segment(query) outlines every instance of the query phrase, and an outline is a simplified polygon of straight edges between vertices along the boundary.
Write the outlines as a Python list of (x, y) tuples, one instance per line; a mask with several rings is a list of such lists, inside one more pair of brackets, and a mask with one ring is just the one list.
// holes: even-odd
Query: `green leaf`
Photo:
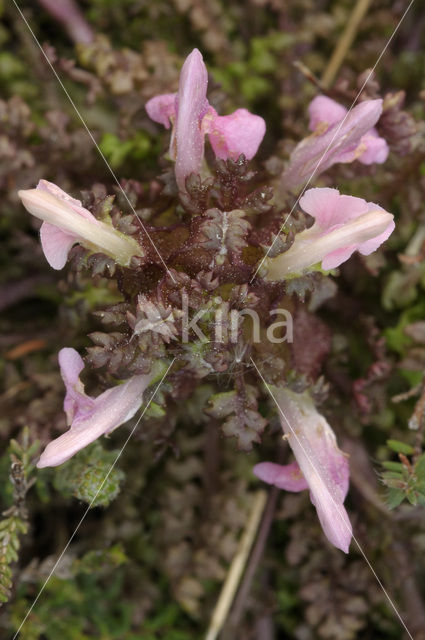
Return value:
[(425, 454), (424, 452), (417, 460), (415, 464), (415, 472), (420, 478), (421, 480), (425, 475)]
[(386, 500), (387, 507), (392, 510), (393, 509), (397, 507), (403, 501), (405, 496), (403, 492), (397, 489), (390, 489)]
[(119, 167), (130, 153), (132, 148), (132, 143), (128, 141), (123, 142), (115, 135), (111, 133), (104, 133), (100, 142), (99, 147), (113, 168)]
[(209, 400), (210, 406), (206, 410), (207, 414), (219, 419), (225, 417), (229, 415), (236, 410), (236, 397), (237, 399), (236, 391), (232, 391), (224, 392), (215, 394), (211, 396)]
[(254, 442), (261, 442), (260, 436), (267, 423), (266, 419), (259, 414), (256, 398), (257, 394), (257, 390), (251, 385), (244, 385), (244, 393), (240, 394), (236, 391), (225, 392), (213, 395), (210, 399), (211, 406), (204, 410), (207, 414), (223, 420), (221, 427), (224, 434), (236, 438), (240, 449), (247, 452), (251, 450)]
[(414, 449), (412, 446), (397, 440), (393, 439), (389, 439), (388, 441), (387, 439), (387, 446), (391, 449), (397, 453), (401, 453), (407, 455), (411, 455), (414, 453)]
[(382, 466), (386, 469), (397, 472), (402, 472), (404, 467), (403, 467), (402, 463), (398, 462), (387, 461), (383, 462), (382, 461)]
[(104, 133), (99, 145), (101, 150), (113, 168), (119, 168), (126, 160), (131, 159), (138, 161), (144, 159), (149, 153), (151, 149), (151, 142), (146, 132), (140, 131), (131, 139), (123, 140), (114, 134), (110, 133)]
[(421, 301), (421, 303), (409, 308), (402, 313), (396, 326), (388, 328), (384, 332), (387, 342), (389, 348), (401, 354), (403, 354), (409, 346), (413, 343), (412, 339), (405, 334), (404, 330), (406, 326), (415, 321), (424, 319), (425, 313), (425, 303)]
[(124, 478), (124, 473), (115, 466), (111, 471), (111, 467), (115, 460), (118, 452), (105, 450), (100, 443), (96, 442), (79, 453), (66, 463), (55, 469), (54, 474), (54, 487), (65, 496), (71, 495), (93, 506), (106, 506), (119, 495), (121, 484)]
[(145, 418), (160, 418), (165, 417), (166, 413), (165, 409), (158, 404), (154, 402), (151, 402), (148, 408), (145, 412)]
[(266, 95), (271, 90), (272, 86), (265, 78), (252, 76), (242, 79), (241, 84), (241, 91), (245, 98), (249, 101), (251, 101), (260, 96)]
[(408, 492), (406, 495), (406, 497), (410, 504), (414, 505), (412, 506), (417, 506), (418, 502), (418, 497), (416, 493), (417, 492)]

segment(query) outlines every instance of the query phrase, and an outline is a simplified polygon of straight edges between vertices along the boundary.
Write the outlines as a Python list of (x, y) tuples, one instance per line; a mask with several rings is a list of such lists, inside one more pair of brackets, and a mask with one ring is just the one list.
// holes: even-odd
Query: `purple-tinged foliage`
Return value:
[[(86, 266), (94, 278), (107, 277), (113, 284), (116, 304), (96, 313), (104, 328), (89, 334), (94, 346), (88, 348), (88, 364), (126, 382), (108, 389), (95, 398), (86, 395), (79, 376), (84, 366), (81, 357), (72, 349), (60, 350), (60, 367), (67, 391), (64, 407), (70, 428), (46, 447), (38, 466), (57, 466), (102, 435), (110, 432), (135, 414), (154, 375), (156, 363), (175, 362), (155, 411), (172, 431), (176, 423), (167, 407), (174, 402), (179, 409), (190, 400), (203, 379), (211, 389), (204, 399), (204, 418), (236, 441), (238, 449), (251, 452), (272, 417), (251, 360), (255, 361), (279, 400), (282, 427), (298, 461), (283, 468), (269, 462), (256, 466), (256, 473), (267, 482), (295, 492), (308, 487), (325, 534), (334, 545), (347, 552), (352, 531), (343, 504), (348, 488), (348, 462), (337, 446), (332, 429), (315, 408), (308, 391), (317, 383), (332, 343), (328, 327), (304, 307), (317, 288), (318, 267), (329, 271), (346, 261), (356, 251), (368, 256), (388, 238), (394, 227), (393, 216), (376, 205), (329, 188), (309, 189), (299, 201), (304, 213), (296, 213), (280, 236), (288, 196), (274, 195), (269, 184), (274, 177), (249, 171), (248, 160), (254, 156), (265, 132), (265, 121), (242, 108), (227, 116), (218, 116), (207, 100), (208, 76), (201, 54), (196, 48), (183, 63), (177, 94), (167, 93), (151, 99), (145, 106), (150, 117), (172, 131), (170, 147), (178, 189), (170, 171), (151, 183), (148, 190), (139, 182), (122, 183), (147, 225), (142, 230), (135, 216), (124, 214), (102, 186), (83, 196), (88, 209), (53, 184), (42, 180), (36, 189), (19, 192), (28, 211), (43, 221), (41, 236), (43, 250), (52, 267), (63, 268), (72, 245), (81, 243), (79, 268)], [(345, 118), (340, 133), (325, 156), (321, 171), (337, 162), (383, 162), (388, 148), (373, 128), (382, 110), (381, 100), (363, 102), (346, 117), (345, 108), (320, 96), (309, 106), (313, 135), (295, 148), (281, 188), (301, 183)], [(206, 134), (216, 159), (203, 155)], [(257, 270), (272, 240), (276, 240), (261, 270)], [(316, 306), (335, 292), (319, 294)], [(145, 228), (158, 251), (146, 243)], [(288, 317), (298, 324), (288, 329)]]
[(240, 380), (235, 390), (216, 394), (210, 398), (210, 406), (205, 410), (209, 415), (221, 421), (224, 435), (237, 438), (238, 448), (243, 451), (252, 451), (253, 443), (261, 441), (261, 434), (268, 422), (259, 414), (257, 400), (258, 392), (253, 386), (247, 385), (241, 386)]
[[(108, 422), (113, 412), (98, 413), (96, 407), (105, 401), (128, 396), (132, 412), (137, 402), (132, 395), (147, 381), (155, 361), (177, 356), (181, 364), (177, 377), (195, 380), (228, 373), (235, 378), (234, 390), (214, 395), (206, 413), (222, 422), (222, 432), (237, 439), (239, 448), (250, 450), (267, 424), (267, 419), (258, 412), (257, 393), (252, 374), (246, 378), (241, 365), (253, 352), (253, 341), (262, 345), (255, 345), (255, 354), (265, 349), (264, 371), (275, 384), (289, 364), (309, 385), (320, 372), (322, 361), (328, 350), (326, 326), (312, 330), (318, 341), (304, 339), (300, 327), (310, 332), (312, 325), (300, 325), (295, 332), (296, 341), (277, 350), (270, 342), (269, 326), (285, 289), (289, 296), (300, 288), (284, 285), (285, 278), (315, 265), (304, 264), (306, 256), (325, 267), (347, 258), (356, 249), (368, 254), (386, 238), (393, 228), (392, 215), (361, 199), (343, 196), (333, 189), (312, 189), (302, 197), (301, 206), (316, 219), (313, 226), (296, 233), (290, 248), (267, 261), (268, 276), (259, 283), (250, 281), (262, 252), (256, 237), (258, 231), (269, 236), (278, 221), (267, 202), (268, 192), (260, 193), (249, 185), (255, 178), (239, 160), (218, 165), (207, 190), (187, 194), (194, 206), (200, 207), (199, 213), (166, 229), (149, 228), (153, 238), (172, 269), (167, 275), (161, 264), (154, 264), (155, 254), (144, 255), (131, 220), (119, 219), (111, 201), (101, 207), (102, 212), (109, 211), (114, 224), (128, 228), (133, 235), (126, 235), (99, 219), (54, 185), (42, 181), (36, 190), (21, 192), (24, 203), (31, 213), (43, 219), (42, 242), (46, 255), (55, 267), (62, 266), (72, 245), (78, 241), (90, 251), (103, 251), (90, 256), (87, 264), (94, 274), (103, 273), (103, 263), (109, 254), (117, 262), (116, 269), (109, 272), (109, 278), (115, 278), (126, 303), (107, 310), (100, 318), (108, 327), (107, 332), (95, 331), (90, 336), (96, 346), (89, 348), (89, 362), (96, 368), (104, 368), (116, 376), (131, 380), (100, 395), (98, 403), (84, 394), (78, 377), (80, 370), (73, 372), (71, 359), (62, 368), (67, 379), (72, 376), (65, 407), (71, 429), (50, 445), (41, 464), (56, 464), (103, 433), (113, 429), (125, 418), (120, 413), (113, 425)], [(87, 412), (72, 418), (68, 405), (74, 396), (78, 399), (77, 410)], [(297, 320), (304, 313), (289, 302)], [(194, 385), (178, 385), (190, 395)], [(310, 344), (308, 362), (304, 356), (304, 346)], [(50, 227), (60, 241), (51, 242)], [(372, 231), (362, 221), (372, 219)], [(208, 204), (220, 204), (222, 208), (208, 208)], [(122, 246), (129, 252), (124, 260)], [(236, 312), (237, 322), (229, 326)], [(267, 281), (279, 279), (283, 284)], [(285, 271), (281, 263), (290, 265)], [(108, 244), (110, 237), (116, 244)]]
[[(9, 47), (0, 69), (6, 102), (0, 101), (0, 137), (3, 245), (1, 394), (3, 443), (27, 424), (30, 440), (39, 439), (43, 446), (66, 432), (63, 385), (54, 354), (67, 344), (81, 351), (92, 340), (81, 376), (93, 400), (115, 385), (152, 373), (155, 363), (176, 360), (168, 374), (149, 405), (113, 471), (109, 472), (129, 434), (129, 425), (95, 441), (59, 467), (35, 470), (29, 452), (16, 460), (16, 443), (10, 442), (16, 513), (29, 512), (23, 557), (16, 561), (16, 522), (9, 514), (0, 522), (0, 602), (12, 594), (11, 616), (3, 612), (4, 634), (12, 636), (15, 617), (30, 608), (35, 590), (52, 568), (48, 553), (62, 536), (70, 536), (82, 501), (90, 504), (108, 473), (94, 507), (118, 498), (112, 508), (89, 513), (58, 572), (28, 617), (29, 633), (55, 634), (53, 621), (60, 618), (64, 632), (99, 636), (119, 619), (121, 636), (177, 633), (190, 640), (207, 634), (207, 623), (259, 496), (268, 495), (256, 545), (224, 632), (246, 638), (250, 634), (347, 640), (359, 636), (398, 638), (402, 633), (368, 567), (356, 551), (347, 555), (327, 544), (309, 497), (308, 484), (279, 425), (279, 415), (252, 362), (270, 385), (301, 395), (307, 391), (336, 432), (339, 446), (350, 453), (350, 515), (361, 545), (415, 639), (425, 627), (425, 612), (414, 577), (423, 569), (420, 528), (425, 470), (423, 451), (424, 400), (421, 379), (425, 361), (421, 324), (424, 314), (424, 142), (423, 101), (417, 92), (423, 36), (419, 5), (414, 4), (376, 69), (393, 93), (384, 95), (369, 71), (357, 76), (363, 64), (372, 64), (403, 13), (402, 6), (372, 6), (338, 77), (325, 93), (348, 107), (362, 88), (361, 101), (384, 100), (378, 122), (333, 159), (325, 174), (317, 171), (309, 187), (327, 186), (379, 205), (397, 216), (397, 229), (375, 254), (352, 256), (337, 273), (322, 272), (321, 263), (271, 282), (257, 268), (274, 239), (268, 258), (290, 255), (311, 228), (319, 232), (319, 218), (299, 208), (281, 177), (289, 157), (304, 136), (313, 86), (305, 65), (322, 74), (348, 4), (309, 3), (309, 11), (300, 11), (299, 2), (247, 2), (242, 41), (240, 4), (196, 0), (172, 3), (76, 2), (94, 27), (103, 27), (88, 45), (79, 44), (74, 58), (70, 43), (41, 8), (25, 7), (25, 16), (79, 109), (170, 271), (165, 268), (96, 150), (13, 11), (6, 7), (5, 36)], [(90, 215), (134, 241), (138, 255), (123, 263), (78, 235), (62, 271), (50, 270), (37, 237), (40, 222), (18, 207), (17, 191), (34, 188), (41, 176), (73, 195)], [(212, 72), (207, 97), (218, 113), (203, 116), (205, 148), (199, 169), (185, 179), (183, 192), (176, 183), (175, 161), (157, 154), (174, 127), (181, 46), (205, 50)], [(347, 110), (321, 95), (310, 106), (313, 147), (333, 138)], [(267, 120), (267, 139), (252, 163), (232, 155), (233, 148), (249, 154), (251, 117), (238, 106), (260, 114)], [(293, 342), (271, 343), (272, 311), (287, 310), (293, 318)], [(143, 107), (150, 98), (163, 95), (161, 127), (150, 120)], [(262, 459), (270, 482), (289, 490), (280, 491), (262, 483), (249, 472)], [(184, 343), (184, 298), (191, 317), (206, 311)], [(114, 542), (119, 539), (129, 559), (127, 566), (114, 565)], [(6, 502), (11, 498), (7, 453), (1, 461)], [(36, 491), (25, 506), (21, 488), (37, 477)], [(385, 142), (392, 151), (388, 163), (365, 164), (386, 153)], [(242, 311), (230, 341), (228, 316)], [(261, 551), (262, 558), (249, 595), (246, 590)], [(4, 593), (5, 563), (14, 575)], [(250, 314), (258, 314), (258, 343)], [(376, 341), (364, 321), (374, 321)], [(378, 341), (387, 342), (386, 353), (378, 352)], [(325, 469), (336, 449), (328, 447)]]

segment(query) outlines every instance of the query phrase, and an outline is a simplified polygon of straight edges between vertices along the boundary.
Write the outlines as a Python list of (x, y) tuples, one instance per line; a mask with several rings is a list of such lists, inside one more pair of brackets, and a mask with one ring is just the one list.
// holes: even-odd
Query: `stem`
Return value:
[(250, 558), (241, 587), (236, 597), (229, 623), (234, 632), (237, 629), (245, 608), (246, 602), (259, 564), (263, 555), (265, 546), (268, 538), (274, 515), (279, 491), (276, 487), (272, 487), (269, 493), (257, 539)]
[(263, 490), (258, 490), (255, 495), (252, 507), (247, 524), (239, 544), (238, 550), (232, 562), (218, 600), (213, 612), (209, 628), (204, 640), (216, 640), (224, 625), (234, 597), (237, 588), (249, 555), (261, 518), (266, 503), (267, 493)]
[(358, 0), (348, 20), (346, 27), (341, 36), (336, 46), (329, 62), (322, 76), (322, 83), (325, 87), (329, 87), (332, 83), (344, 59), (354, 40), (360, 24), (367, 12), (369, 8), (371, 0)]

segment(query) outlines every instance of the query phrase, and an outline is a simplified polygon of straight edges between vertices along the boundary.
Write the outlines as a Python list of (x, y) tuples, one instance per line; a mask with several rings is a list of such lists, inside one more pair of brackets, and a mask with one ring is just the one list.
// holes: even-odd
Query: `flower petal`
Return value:
[(295, 273), (302, 273), (320, 263), (324, 270), (336, 268), (348, 259), (356, 250), (367, 256), (378, 248), (389, 236), (395, 227), (392, 215), (377, 205), (356, 197), (340, 195), (337, 189), (323, 188), (315, 188), (307, 191), (300, 199), (300, 204), (305, 211), (315, 218), (315, 223), (309, 228), (297, 234), (293, 243), (287, 251), (275, 257), (264, 260), (267, 270), (266, 279), (272, 281), (281, 280)]
[[(34, 216), (55, 226), (61, 227), (68, 233), (78, 237), (78, 232), (77, 228), (79, 224), (84, 228), (92, 228), (102, 226), (101, 222), (94, 217), (88, 210), (81, 206), (81, 202), (73, 198), (64, 192), (58, 187), (46, 181), (40, 181), (35, 189), (21, 190), (18, 194), (27, 210)], [(47, 184), (49, 188), (44, 187)]]
[(300, 469), (298, 464), (294, 462), (285, 466), (269, 462), (264, 462), (254, 465), (253, 472), (258, 478), (267, 483), (288, 491), (297, 492), (308, 489), (308, 485)]
[(52, 268), (58, 270), (62, 269), (65, 265), (67, 261), (69, 252), (77, 240), (74, 236), (46, 222), (43, 222), (40, 229), (40, 238), (43, 251), (47, 261)]
[(144, 376), (135, 376), (122, 385), (109, 389), (95, 399), (91, 410), (87, 413), (76, 418), (68, 431), (47, 445), (36, 467), (41, 468), (49, 466), (58, 466), (70, 458), (76, 453), (102, 435), (110, 432), (131, 418), (142, 404), (144, 391), (147, 387), (151, 378), (148, 374)]
[(297, 394), (285, 389), (278, 388), (275, 392), (280, 409), (280, 418), (283, 430), (288, 436), (288, 440), (301, 470), (309, 486), (311, 499), (317, 510), (322, 527), (329, 540), (337, 547), (347, 553), (352, 535), (352, 528), (343, 504), (348, 488), (349, 476), (348, 458), (338, 449), (334, 433), (324, 417), (316, 409), (308, 393)]
[(385, 139), (379, 136), (375, 129), (373, 129), (361, 138), (360, 144), (364, 149), (360, 157), (358, 158), (361, 163), (368, 165), (375, 163), (381, 164), (385, 162), (389, 153), (389, 148)]
[(356, 250), (356, 245), (350, 245), (350, 246), (341, 248), (331, 252), (325, 255), (322, 260), (321, 266), (323, 270), (327, 271), (338, 267), (349, 259)]
[(266, 129), (265, 121), (259, 116), (252, 114), (245, 109), (238, 109), (232, 114), (225, 116), (205, 117), (203, 125), (205, 131), (209, 134), (209, 138), (215, 154), (218, 158), (223, 159), (230, 158), (236, 161), (242, 153), (249, 161), (257, 152), (260, 144), (264, 136)]
[[(79, 242), (90, 250), (99, 250), (112, 257), (120, 264), (127, 266), (134, 255), (144, 256), (144, 252), (136, 240), (122, 233), (109, 224), (97, 220), (88, 210), (81, 206), (81, 202), (71, 197), (54, 184), (41, 180), (36, 189), (21, 190), (18, 194), (27, 210), (33, 215), (49, 225), (42, 227), (41, 238), (43, 249), (50, 264), (56, 269), (63, 267), (72, 244)], [(56, 227), (61, 232), (54, 232), (50, 227)]]
[(91, 221), (98, 225), (99, 221), (87, 209), (83, 207), (81, 201), (72, 197), (55, 184), (42, 179), (38, 183), (36, 189), (40, 191), (43, 191), (48, 193), (69, 205), (73, 210), (87, 220)]
[(170, 127), (170, 122), (176, 115), (176, 93), (164, 94), (156, 96), (151, 99), (146, 103), (145, 108), (149, 116), (152, 120), (161, 124), (168, 130)]
[(187, 58), (181, 70), (177, 100), (177, 115), (175, 128), (176, 162), (175, 171), (177, 183), (180, 189), (185, 191), (185, 179), (192, 173), (199, 173), (204, 153), (204, 135), (201, 129), (201, 120), (208, 108), (206, 96), (208, 81), (208, 74), (201, 53), (195, 48)]
[[(338, 162), (351, 162), (357, 159), (362, 163), (368, 165), (374, 163), (381, 163), (385, 162), (388, 156), (389, 150), (386, 140), (378, 135), (377, 130), (373, 128), (362, 136), (359, 143), (353, 145), (351, 149), (347, 149), (340, 153), (338, 157)], [(310, 130), (314, 131), (320, 127), (323, 133), (323, 125), (327, 125), (326, 131), (329, 127), (342, 121), (347, 113), (347, 109), (335, 101), (325, 96), (317, 96), (310, 104), (308, 109), (310, 118), (309, 126)]]
[(310, 491), (310, 497), (312, 502), (316, 508), (320, 523), (325, 534), (329, 541), (336, 547), (346, 553), (348, 553), (352, 535), (352, 527), (347, 513), (342, 504), (339, 504), (331, 498), (331, 494), (328, 489), (323, 483), (319, 482), (315, 486), (314, 491)]
[(313, 99), (308, 108), (310, 118), (309, 125), (310, 130), (314, 131), (321, 124), (325, 123), (329, 126), (341, 121), (347, 113), (347, 109), (327, 96), (319, 95)]
[(66, 387), (70, 385), (74, 386), (79, 383), (79, 376), (84, 368), (84, 361), (78, 352), (72, 348), (62, 348), (58, 355), (58, 359), (61, 370), (61, 375)]
[[(386, 241), (393, 231), (395, 227), (395, 224), (393, 220), (391, 220), (388, 225), (386, 229), (380, 234), (364, 242), (359, 245), (358, 250), (362, 255), (369, 255), (377, 249), (382, 243)], [(373, 203), (369, 203), (370, 206)]]
[(218, 158), (237, 160), (242, 153), (249, 161), (257, 151), (265, 132), (265, 122), (261, 117), (251, 114), (245, 109), (239, 109), (229, 116), (218, 116), (214, 108), (209, 105), (207, 98), (208, 75), (201, 53), (195, 48), (186, 59), (181, 71), (177, 96), (173, 94), (165, 94), (151, 99), (146, 105), (146, 110), (151, 118), (168, 128), (173, 123), (169, 154), (175, 162), (175, 176), (180, 192), (185, 192), (187, 177), (193, 173), (197, 174), (201, 172), (204, 150), (204, 138), (207, 133), (214, 151)]
[(313, 188), (306, 191), (300, 199), (299, 203), (302, 209), (310, 215), (314, 217), (319, 228), (324, 231), (329, 230), (336, 225), (341, 224), (367, 213), (368, 207), (366, 201), (360, 198), (346, 195), (341, 195), (337, 189), (327, 188)]
[(61, 374), (66, 390), (66, 394), (64, 402), (64, 407), (69, 425), (78, 415), (86, 413), (93, 408), (94, 400), (85, 394), (84, 387), (79, 377), (80, 373), (84, 368), (84, 361), (76, 350), (72, 348), (64, 348), (59, 351), (58, 358)]

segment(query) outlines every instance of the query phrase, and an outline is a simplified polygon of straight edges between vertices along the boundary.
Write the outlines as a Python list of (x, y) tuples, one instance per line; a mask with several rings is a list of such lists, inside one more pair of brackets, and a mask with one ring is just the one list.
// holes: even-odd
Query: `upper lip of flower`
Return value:
[(221, 159), (229, 158), (236, 160), (242, 153), (250, 160), (257, 151), (265, 132), (265, 122), (261, 117), (250, 113), (245, 109), (239, 109), (229, 116), (218, 116), (216, 112), (209, 104), (207, 98), (208, 74), (200, 52), (195, 48), (183, 64), (180, 77), (178, 95), (166, 94), (152, 98), (145, 106), (150, 117), (168, 128), (171, 121), (173, 128), (170, 145), (170, 155), (176, 162), (176, 180), (181, 191), (185, 191), (185, 180), (192, 173), (199, 173), (204, 151), (204, 135), (208, 135), (215, 153)]

